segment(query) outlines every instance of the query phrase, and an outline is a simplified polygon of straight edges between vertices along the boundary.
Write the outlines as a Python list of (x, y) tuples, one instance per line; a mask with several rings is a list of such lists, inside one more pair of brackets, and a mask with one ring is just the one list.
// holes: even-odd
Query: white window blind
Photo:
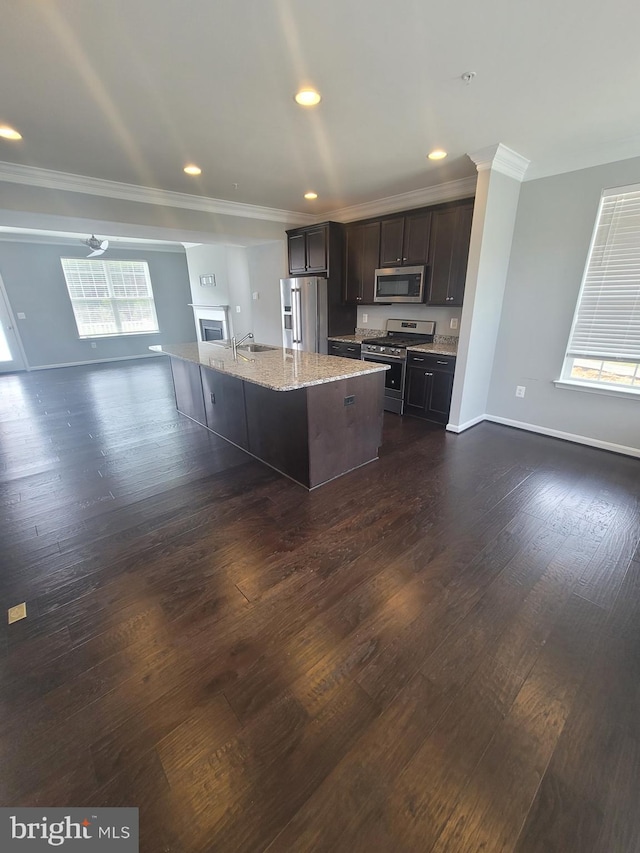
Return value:
[(61, 262), (80, 338), (134, 334), (158, 331), (158, 326), (148, 265), (145, 261), (132, 261), (62, 258)]
[(640, 363), (640, 184), (624, 190), (606, 191), (603, 195), (567, 350), (567, 359), (584, 357)]

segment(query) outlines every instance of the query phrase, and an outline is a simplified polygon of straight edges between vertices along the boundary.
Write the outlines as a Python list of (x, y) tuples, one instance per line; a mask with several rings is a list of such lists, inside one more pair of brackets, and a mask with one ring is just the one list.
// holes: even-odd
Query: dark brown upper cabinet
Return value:
[(287, 231), (288, 245), (289, 274), (293, 276), (308, 275), (316, 275), (329, 276), (332, 268), (339, 270), (342, 264), (343, 226), (338, 223), (329, 222)]
[(375, 221), (362, 224), (348, 225), (345, 232), (346, 256), (345, 289), (345, 301), (361, 304), (373, 304), (374, 300), (375, 271), (378, 267), (380, 247), (380, 221)]
[(473, 202), (432, 211), (431, 235), (429, 251), (429, 274), (428, 303), (432, 305), (461, 306), (463, 301), (473, 210)]
[(392, 267), (425, 264), (428, 259), (431, 219), (431, 211), (422, 211), (381, 220), (380, 255), (380, 267)]

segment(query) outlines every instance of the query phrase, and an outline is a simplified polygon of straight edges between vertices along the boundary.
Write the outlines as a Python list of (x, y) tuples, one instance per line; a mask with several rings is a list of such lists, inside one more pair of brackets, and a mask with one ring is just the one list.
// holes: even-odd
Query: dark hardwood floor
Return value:
[(423, 421), (387, 415), (381, 460), (309, 493), (177, 414), (167, 360), (148, 360), (0, 376), (1, 597), (4, 610), (26, 600), (29, 617), (2, 629), (0, 637), (0, 804), (5, 805), (74, 806), (139, 805), (143, 853), (342, 851), (632, 853), (640, 848), (640, 461), (491, 424), (455, 436)]

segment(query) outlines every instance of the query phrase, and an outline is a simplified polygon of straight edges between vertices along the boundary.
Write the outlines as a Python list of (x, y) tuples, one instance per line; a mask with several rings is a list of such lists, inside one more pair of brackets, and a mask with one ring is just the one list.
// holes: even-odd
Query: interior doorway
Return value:
[(0, 277), (0, 373), (24, 370), (26, 366), (22, 348), (16, 328), (14, 319), (10, 309), (3, 283)]

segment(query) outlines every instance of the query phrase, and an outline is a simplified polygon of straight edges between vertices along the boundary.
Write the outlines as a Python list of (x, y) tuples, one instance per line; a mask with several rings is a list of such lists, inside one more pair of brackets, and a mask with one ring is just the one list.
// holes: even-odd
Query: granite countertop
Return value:
[(433, 343), (419, 345), (408, 347), (408, 351), (413, 352), (418, 352), (442, 355), (457, 356), (457, 344), (445, 343), (439, 343), (434, 341)]
[(331, 341), (360, 344), (364, 340), (377, 337), (386, 336), (386, 330), (377, 330), (373, 329), (369, 330), (356, 329), (356, 333), (352, 335), (344, 335), (332, 336), (327, 339)]
[(254, 353), (238, 350), (238, 358), (234, 359), (231, 347), (223, 344), (190, 342), (148, 347), (151, 351), (192, 362), (277, 391), (288, 391), (387, 370), (389, 365), (273, 347), (270, 351)]
[[(408, 351), (415, 351), (434, 354), (456, 356), (457, 354), (457, 338), (453, 336), (440, 336), (436, 335), (433, 343), (419, 345), (408, 347)], [(361, 344), (363, 340), (370, 338), (381, 337), (387, 336), (385, 330), (369, 330), (357, 329), (354, 335), (333, 336), (328, 339), (332, 341)]]

